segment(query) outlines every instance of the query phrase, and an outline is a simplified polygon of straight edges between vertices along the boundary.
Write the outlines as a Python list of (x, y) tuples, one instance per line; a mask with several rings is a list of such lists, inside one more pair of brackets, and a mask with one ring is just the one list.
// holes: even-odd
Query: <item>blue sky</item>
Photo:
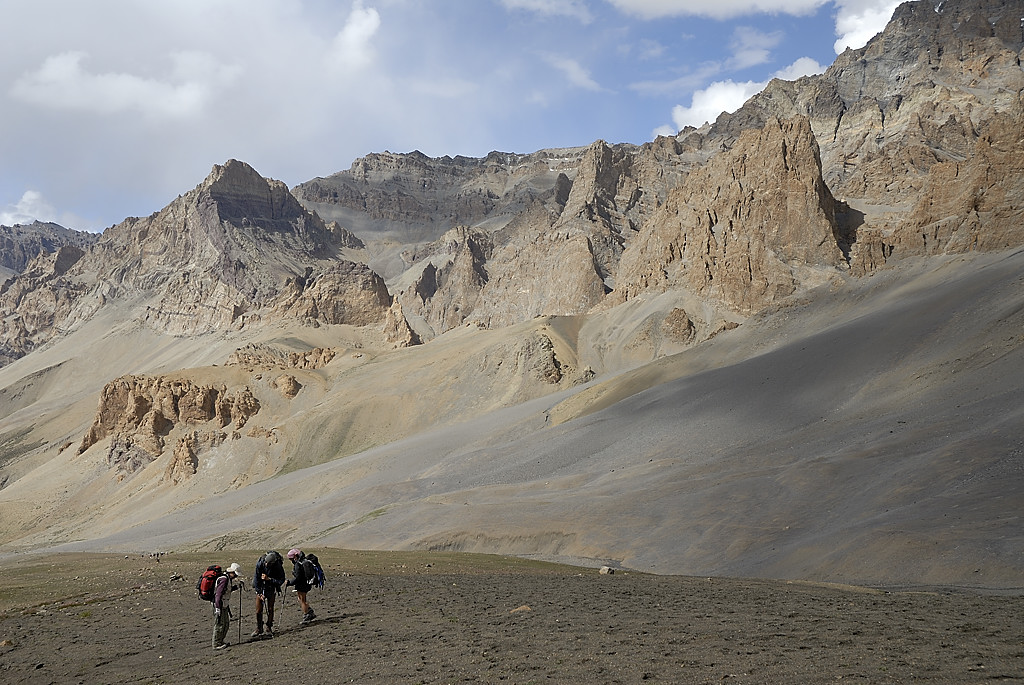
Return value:
[(289, 186), (348, 168), (357, 156), (384, 151), (482, 157), (492, 150), (526, 153), (545, 148), (586, 145), (594, 141), (641, 143), (734, 110), (773, 77), (795, 78), (824, 70), (846, 46), (857, 48), (883, 28), (897, 3), (890, 0), (323, 0), (32, 0), (0, 0), (0, 225), (46, 220), (82, 230), (101, 230), (129, 216), (149, 215), (201, 182), (213, 166), (235, 157)]

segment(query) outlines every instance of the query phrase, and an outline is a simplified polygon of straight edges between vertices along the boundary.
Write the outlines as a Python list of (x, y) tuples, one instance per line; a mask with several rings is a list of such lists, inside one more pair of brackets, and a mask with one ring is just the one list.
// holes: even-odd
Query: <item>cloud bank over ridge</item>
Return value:
[(638, 143), (735, 109), (771, 77), (794, 78), (823, 70), (840, 46), (865, 41), (882, 27), (896, 3), (878, 0), (781, 0), (694, 2), (667, 0), (488, 0), (479, 2), (413, 4), (397, 0), (360, 0), (338, 3), (217, 0), (201, 3), (54, 2), (43, 5), (0, 0), (8, 31), (0, 56), (0, 223), (22, 222), (27, 218), (74, 221), (72, 228), (100, 230), (130, 215), (148, 214), (205, 177), (212, 165), (230, 158), (245, 159), (265, 174), (293, 184), (345, 168), (356, 158), (371, 152), (421, 150), (424, 154), (482, 156), (493, 150), (529, 152), (546, 147), (584, 145), (597, 139)]

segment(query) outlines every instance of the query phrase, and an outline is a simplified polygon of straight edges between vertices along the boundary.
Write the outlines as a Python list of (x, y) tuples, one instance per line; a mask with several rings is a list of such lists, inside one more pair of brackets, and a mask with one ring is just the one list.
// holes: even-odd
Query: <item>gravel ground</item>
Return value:
[(104, 555), (8, 558), (0, 561), (0, 680), (12, 683), (173, 683), (206, 681), (256, 684), (298, 676), (305, 682), (406, 683), (715, 682), (751, 683), (894, 682), (973, 683), (1024, 680), (1024, 597), (949, 591), (895, 591), (758, 580), (658, 576), (622, 571), (607, 575), (588, 569), (498, 557), (315, 550), (326, 566), (328, 585), (309, 594), (318, 619), (300, 627), (301, 610), (290, 592), (279, 606), (274, 639), (249, 642), (254, 627), (252, 590), (234, 593), (231, 605), (242, 621), (232, 626), (226, 651), (211, 650), (212, 612), (209, 604), (196, 600), (194, 582), (206, 563), (238, 561), (250, 575), (258, 552), (222, 553), (217, 557), (171, 554), (162, 558)]

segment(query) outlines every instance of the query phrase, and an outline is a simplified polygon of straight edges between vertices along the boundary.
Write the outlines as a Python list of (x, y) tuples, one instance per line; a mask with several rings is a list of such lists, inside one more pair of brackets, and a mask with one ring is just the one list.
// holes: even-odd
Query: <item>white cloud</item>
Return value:
[(714, 121), (722, 112), (732, 112), (739, 108), (750, 97), (765, 87), (765, 82), (736, 82), (728, 80), (713, 83), (703, 90), (699, 90), (694, 93), (689, 107), (678, 105), (672, 109), (672, 118), (678, 129), (688, 126), (700, 127), (705, 123)]
[(626, 14), (649, 20), (668, 17), (687, 16), (701, 16), (720, 20), (762, 13), (801, 15), (811, 14), (826, 4), (833, 4), (837, 8), (835, 30), (838, 39), (833, 46), (837, 55), (848, 47), (856, 49), (865, 45), (870, 39), (884, 28), (896, 7), (904, 0), (608, 0), (611, 4)]
[(835, 42), (834, 47), (836, 54), (840, 54), (848, 47), (854, 49), (862, 47), (879, 32), (884, 29), (901, 0), (839, 0), (836, 4), (840, 7), (836, 17), (836, 35), (840, 36)]
[(574, 59), (556, 55), (548, 54), (543, 57), (550, 65), (561, 71), (572, 85), (582, 89), (597, 92), (604, 90), (590, 75), (588, 71)]
[(594, 19), (583, 0), (501, 0), (502, 5), (511, 10), (523, 9), (545, 15), (565, 16), (577, 19), (586, 25)]
[(181, 118), (196, 115), (205, 107), (216, 86), (230, 82), (238, 72), (235, 68), (219, 66), (211, 56), (195, 52), (184, 52), (171, 55), (172, 67), (170, 80), (165, 81), (119, 72), (89, 73), (81, 65), (89, 57), (86, 52), (72, 51), (47, 57), (38, 70), (24, 75), (15, 82), (10, 91), (12, 96), (25, 102), (50, 108), (84, 111), (102, 114), (135, 111), (157, 118)]
[(723, 19), (759, 13), (781, 13), (797, 15), (810, 14), (830, 0), (608, 0), (624, 13), (647, 19), (652, 19), (675, 16), (701, 16), (719, 19)]
[(33, 190), (26, 190), (17, 203), (5, 206), (0, 213), (0, 225), (11, 226), (17, 224), (26, 224), (36, 220), (43, 221), (53, 221), (56, 217), (56, 211), (46, 202), (40, 192)]
[(773, 77), (791, 81), (796, 80), (804, 76), (807, 76), (824, 73), (828, 66), (822, 65), (812, 58), (806, 57), (801, 57), (792, 64), (777, 71)]
[(666, 124), (655, 128), (652, 132), (653, 137), (656, 138), (660, 136), (665, 136), (670, 137), (674, 136), (678, 133), (678, 129), (670, 125)]
[(30, 224), (35, 221), (48, 222), (54, 222), (66, 227), (79, 227), (89, 225), (85, 221), (73, 214), (59, 212), (46, 200), (41, 192), (34, 190), (26, 190), (17, 203), (7, 205), (0, 209), (0, 225), (9, 226), (20, 224)]
[[(739, 82), (727, 80), (713, 83), (704, 89), (694, 92), (690, 107), (678, 105), (672, 109), (672, 119), (679, 130), (686, 126), (700, 127), (707, 122), (713, 122), (723, 112), (733, 112), (740, 108), (748, 99), (762, 90), (768, 85), (768, 81), (758, 82), (753, 81)], [(826, 68), (810, 58), (802, 57), (790, 65), (774, 73), (772, 77), (787, 80), (795, 80), (800, 77), (823, 72)], [(655, 135), (674, 135), (676, 132), (666, 133), (667, 127), (662, 126), (655, 130)]]
[(331, 64), (344, 70), (353, 71), (358, 70), (370, 64), (373, 59), (371, 40), (381, 26), (380, 16), (376, 9), (363, 7), (361, 0), (356, 0), (342, 30), (337, 34), (332, 43), (328, 58)]
[(715, 62), (706, 62), (699, 65), (695, 70), (677, 78), (665, 81), (650, 80), (636, 82), (629, 85), (630, 89), (638, 93), (649, 96), (660, 96), (671, 95), (696, 89), (722, 73), (722, 64)]
[(782, 40), (783, 36), (781, 32), (764, 33), (751, 27), (742, 26), (735, 28), (730, 45), (734, 52), (733, 56), (728, 65), (735, 69), (741, 69), (765, 63), (770, 59), (771, 49), (777, 46)]

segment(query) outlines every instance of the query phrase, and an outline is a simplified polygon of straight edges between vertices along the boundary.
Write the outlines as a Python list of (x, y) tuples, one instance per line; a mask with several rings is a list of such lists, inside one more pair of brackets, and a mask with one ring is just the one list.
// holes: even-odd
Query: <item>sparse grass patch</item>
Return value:
[(34, 429), (34, 425), (11, 431), (0, 435), (0, 467), (2, 467), (12, 460), (17, 458), (24, 454), (33, 450), (44, 444), (42, 440), (38, 439), (31, 443), (26, 443), (27, 436), (29, 436)]
[(356, 522), (356, 525), (369, 521), (384, 515), (387, 510), (386, 506), (385, 508), (380, 508), (372, 511), (359, 518)]

